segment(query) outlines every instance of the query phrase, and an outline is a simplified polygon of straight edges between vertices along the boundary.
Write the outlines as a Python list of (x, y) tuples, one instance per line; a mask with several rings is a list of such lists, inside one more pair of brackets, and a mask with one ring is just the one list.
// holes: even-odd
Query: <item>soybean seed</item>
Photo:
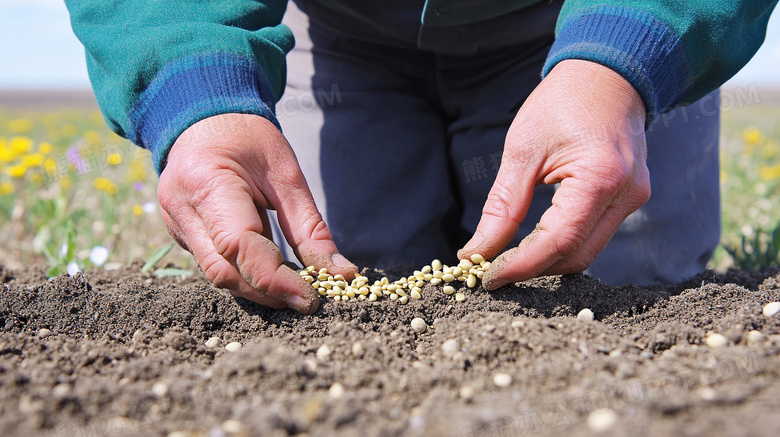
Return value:
[(437, 271), (439, 271), (442, 267), (442, 262), (437, 259), (436, 259), (432, 261), (431, 266), (432, 270)]
[(763, 307), (763, 308), (762, 312), (764, 316), (769, 317), (771, 317), (780, 312), (780, 302), (772, 302), (767, 304)]
[(484, 257), (480, 254), (473, 254), (470, 258), (473, 263), (476, 264), (480, 264), (485, 261)]
[(426, 322), (421, 318), (417, 317), (418, 318), (414, 318), (411, 322), (411, 326), (412, 330), (419, 334), (422, 334), (426, 332), (428, 327)]
[(473, 274), (469, 274), (466, 283), (469, 288), (474, 288), (476, 285), (477, 281), (477, 277)]
[(242, 349), (242, 344), (239, 342), (229, 342), (225, 347), (226, 350), (230, 352), (237, 352)]
[(724, 335), (717, 333), (709, 332), (705, 341), (707, 345), (713, 348), (717, 348), (725, 346), (728, 344), (728, 339)]
[(454, 293), (455, 293), (455, 288), (451, 286), (448, 285), (443, 287), (443, 292), (446, 294), (450, 295)]
[(498, 373), (493, 376), (493, 381), (496, 386), (502, 388), (507, 387), (511, 384), (513, 380), (512, 376), (506, 373)]
[(591, 309), (585, 308), (580, 311), (577, 316), (578, 319), (583, 320), (591, 321), (594, 319), (594, 315)]
[(456, 292), (455, 298), (457, 302), (461, 302), (465, 301), (466, 298), (464, 293), (460, 292), (458, 292), (457, 294)]
[(208, 339), (205, 343), (206, 347), (212, 348), (219, 347), (221, 343), (221, 339), (220, 338), (215, 336)]

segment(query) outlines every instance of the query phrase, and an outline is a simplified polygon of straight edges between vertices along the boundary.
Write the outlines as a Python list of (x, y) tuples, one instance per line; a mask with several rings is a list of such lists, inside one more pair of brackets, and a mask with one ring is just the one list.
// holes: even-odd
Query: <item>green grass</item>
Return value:
[[(196, 265), (188, 253), (176, 247), (161, 260), (157, 258), (172, 242), (160, 217), (156, 200), (157, 177), (152, 169), (148, 153), (114, 134), (106, 127), (98, 111), (74, 108), (39, 111), (22, 111), (0, 107), (0, 242), (0, 263), (12, 268), (39, 263), (48, 266), (51, 275), (65, 272), (69, 263), (75, 263), (82, 269), (93, 266), (89, 253), (96, 247), (106, 247), (110, 253), (105, 265), (151, 259), (162, 268), (167, 262), (186, 269), (195, 269)], [(780, 246), (780, 106), (763, 104), (737, 108), (722, 115), (721, 149), (722, 219), (722, 243), (713, 257), (711, 267), (721, 270), (730, 267), (757, 269), (777, 265)]]

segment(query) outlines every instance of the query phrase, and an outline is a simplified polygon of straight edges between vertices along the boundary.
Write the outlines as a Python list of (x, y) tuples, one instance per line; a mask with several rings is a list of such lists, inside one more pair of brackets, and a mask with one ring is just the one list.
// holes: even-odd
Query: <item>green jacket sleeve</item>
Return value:
[(556, 26), (556, 39), (545, 63), (545, 75), (559, 62), (566, 59), (585, 59), (608, 66), (622, 75), (635, 87), (644, 101), (649, 120), (670, 107), (692, 103), (718, 87), (742, 68), (755, 53), (765, 38), (767, 22), (778, 0), (612, 0), (568, 0), (564, 4)]
[(109, 125), (114, 131), (151, 151), (157, 172), (162, 172), (167, 154), (175, 139), (186, 129), (197, 121), (216, 114), (231, 112), (255, 114), (265, 117), (278, 125), (273, 108), (283, 93), (286, 75), (285, 55), (295, 44), (291, 31), (280, 23), (286, 7), (286, 0), (179, 0), (66, 0), (75, 34), (85, 46), (89, 75), (99, 105)]

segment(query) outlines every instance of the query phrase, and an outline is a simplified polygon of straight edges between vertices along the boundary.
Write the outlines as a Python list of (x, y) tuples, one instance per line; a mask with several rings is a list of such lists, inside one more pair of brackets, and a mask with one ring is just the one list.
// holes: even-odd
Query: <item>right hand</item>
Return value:
[(273, 242), (266, 209), (276, 209), (284, 237), (304, 264), (327, 268), (329, 273), (352, 278), (357, 272), (357, 267), (339, 254), (329, 229), (318, 211), (293, 151), (280, 131), (269, 121), (259, 116), (244, 114), (222, 114), (205, 119), (188, 128), (177, 140), (170, 151), (158, 185), (158, 196), (164, 220), (172, 237), (194, 256), (207, 279), (217, 287), (226, 288), (233, 294), (273, 308), (292, 308), (304, 314), (314, 313), (319, 307), (319, 295), (297, 272), (285, 264), (281, 251)]

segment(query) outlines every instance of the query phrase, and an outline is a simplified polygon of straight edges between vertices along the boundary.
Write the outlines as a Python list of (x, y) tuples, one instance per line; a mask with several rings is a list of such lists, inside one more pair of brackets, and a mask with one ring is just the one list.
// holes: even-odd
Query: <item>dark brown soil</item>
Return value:
[[(116, 271), (90, 271), (85, 275), (47, 280), (41, 269), (0, 271), (0, 436), (238, 435), (457, 436), (595, 435), (594, 420), (615, 413), (617, 419), (602, 435), (631, 436), (721, 435), (726, 436), (775, 435), (780, 427), (780, 314), (769, 319), (761, 314), (763, 304), (780, 300), (780, 270), (703, 275), (690, 282), (667, 288), (609, 287), (582, 275), (545, 278), (505, 287), (495, 293), (471, 292), (462, 304), (428, 284), (423, 299), (402, 306), (394, 302), (324, 302), (316, 316), (301, 316), (289, 311), (271, 311), (216, 290), (201, 279), (156, 278), (141, 272), (138, 264)], [(238, 353), (204, 345), (211, 336), (245, 345)], [(713, 349), (704, 342), (708, 331), (722, 333), (730, 345)], [(422, 317), (430, 326), (425, 334), (415, 334), (409, 324), (414, 317)], [(583, 307), (594, 310), (596, 321), (584, 321), (574, 318)], [(493, 383), (496, 373), (510, 374), (513, 382), (502, 388)], [(446, 354), (441, 344), (455, 338), (461, 348)], [(748, 331), (760, 330), (763, 339), (748, 344)], [(37, 335), (43, 327), (53, 332), (48, 338)], [(325, 344), (333, 351), (328, 355), (316, 351)], [(345, 389), (341, 397), (333, 385), (339, 383)]]

